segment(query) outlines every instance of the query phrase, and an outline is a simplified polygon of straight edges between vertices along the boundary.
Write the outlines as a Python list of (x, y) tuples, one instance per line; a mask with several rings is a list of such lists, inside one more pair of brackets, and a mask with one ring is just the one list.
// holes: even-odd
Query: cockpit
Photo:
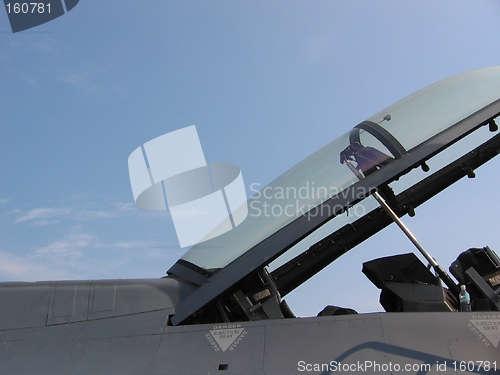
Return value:
[[(500, 136), (494, 119), (500, 115), (500, 67), (492, 67), (464, 73), (445, 79), (416, 92), (357, 125), (353, 129), (294, 166), (250, 198), (240, 209), (249, 211), (246, 219), (232, 230), (191, 247), (168, 271), (169, 276), (180, 281), (185, 291), (170, 322), (174, 325), (268, 319), (294, 318), (283, 297), (360, 243), (405, 215), (413, 215), (415, 208), (463, 177), (472, 177), (475, 169), (497, 155), (500, 150)], [(500, 260), (490, 248), (470, 249), (466, 255), (462, 254), (450, 267), (454, 280), (443, 270), (434, 273), (413, 254), (402, 254), (365, 263), (362, 271), (381, 291), (380, 302), (386, 311), (454, 311), (459, 309), (457, 284), (467, 284), (478, 307), (484, 310), (500, 310)], [(478, 145), (464, 140), (477, 131), (486, 134)], [(361, 205), (365, 214), (355, 217), (343, 214)], [(327, 226), (329, 234), (320, 239), (315, 238), (318, 229)], [(334, 313), (350, 310), (333, 308)], [(433, 267), (432, 258), (426, 258)], [(432, 160), (433, 169), (427, 164)]]

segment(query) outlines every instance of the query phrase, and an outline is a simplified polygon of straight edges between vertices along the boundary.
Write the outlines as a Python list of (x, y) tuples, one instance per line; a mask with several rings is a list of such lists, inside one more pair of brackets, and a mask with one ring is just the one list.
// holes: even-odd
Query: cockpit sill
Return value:
[[(418, 167), (428, 173), (428, 161), (468, 135), (487, 125), (490, 131), (496, 131), (494, 120), (500, 113), (500, 67), (494, 67), (466, 73), (441, 81), (410, 96), (370, 119), (361, 123), (345, 136), (340, 138), (344, 143), (342, 147), (334, 141), (283, 175), (289, 180), (294, 173), (298, 175), (316, 162), (325, 173), (325, 165), (336, 163), (351, 175), (350, 179), (344, 179), (345, 189), (316, 205), (317, 213), (297, 216), (288, 222), (279, 223), (272, 232), (243, 251), (235, 251), (236, 257), (217, 267), (205, 267), (195, 260), (200, 247), (194, 247), (168, 271), (169, 276), (189, 285), (193, 292), (179, 303), (171, 320), (171, 324), (210, 323), (293, 317), (283, 297), (343, 254), (393, 222), (381, 208), (376, 208), (357, 220), (339, 228), (292, 259), (270, 272), (266, 267), (302, 240), (322, 226), (377, 191), (382, 195), (392, 209), (399, 217), (413, 213), (416, 207), (465, 176), (473, 177), (473, 170), (497, 155), (500, 148), (500, 136), (495, 136), (400, 192), (395, 194), (390, 184)], [(472, 84), (475, 91), (485, 89), (488, 93), (480, 100), (473, 98), (474, 109), (457, 106), (457, 102), (449, 99), (443, 109), (453, 110), (444, 122), (442, 114), (436, 115), (439, 104), (433, 103), (430, 109), (420, 108), (415, 117), (427, 117), (440, 119), (427, 139), (415, 145), (403, 136), (400, 129), (394, 130), (394, 125), (388, 126), (388, 121), (402, 122), (397, 114), (415, 102), (427, 102), (429, 96), (435, 100), (437, 94), (444, 95), (443, 90), (454, 88), (454, 82)], [(432, 295), (442, 301), (439, 307), (434, 306), (426, 308), (449, 311), (458, 309), (457, 296), (433, 282)], [(245, 228), (236, 228), (225, 237), (208, 241), (208, 246), (223, 244), (222, 250), (248, 243), (243, 236)], [(459, 102), (468, 99), (467, 92), (453, 93)], [(358, 177), (345, 164), (353, 165), (363, 178)], [(332, 156), (332, 149), (337, 154), (337, 162)], [(247, 227), (258, 231), (258, 225)], [(466, 111), (457, 119), (456, 113)], [(489, 82), (486, 88), (480, 81)], [(490, 301), (490, 307), (495, 308), (496, 304)], [(418, 277), (413, 282), (423, 283)], [(397, 139), (392, 133), (400, 134)]]

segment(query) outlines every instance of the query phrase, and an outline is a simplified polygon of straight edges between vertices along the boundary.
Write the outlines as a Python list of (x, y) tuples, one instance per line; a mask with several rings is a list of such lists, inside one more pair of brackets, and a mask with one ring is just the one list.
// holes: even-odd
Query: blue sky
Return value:
[[(128, 176), (127, 157), (136, 147), (160, 135), (195, 124), (208, 162), (230, 162), (240, 167), (248, 190), (252, 183), (266, 184), (305, 157), (395, 101), (435, 81), (463, 71), (500, 64), (500, 2), (495, 0), (345, 1), (95, 1), (83, 0), (70, 12), (52, 22), (12, 35), (5, 11), (0, 13), (0, 281), (70, 279), (160, 277), (185, 251), (179, 248), (172, 222), (166, 213), (135, 209)], [(497, 233), (498, 211), (496, 194), (498, 159), (479, 169), (475, 180), (462, 181), (417, 210), (417, 217), (404, 219), (417, 237), (445, 268), (466, 248), (487, 245), (500, 251)], [(412, 246), (393, 225), (343, 257), (286, 298), (298, 315), (314, 315), (329, 303), (365, 311), (379, 310), (377, 289), (361, 274), (361, 262), (380, 256), (412, 251)]]

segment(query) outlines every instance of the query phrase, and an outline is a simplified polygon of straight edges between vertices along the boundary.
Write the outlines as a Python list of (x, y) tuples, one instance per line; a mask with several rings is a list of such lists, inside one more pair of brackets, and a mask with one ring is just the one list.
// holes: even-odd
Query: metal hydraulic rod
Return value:
[[(377, 191), (373, 191), (371, 194), (392, 219), (399, 227), (434, 269), (439, 276), (448, 287), (455, 295), (459, 294), (460, 290), (456, 283), (451, 278), (448, 274), (426, 250), (422, 246), (408, 228)], [(359, 179), (363, 179), (364, 177), (348, 160), (344, 161), (351, 170)]]
[(397, 215), (394, 212), (377, 191), (373, 191), (372, 195), (393, 220), (405, 234), (420, 252), (426, 259), (446, 285), (449, 287), (450, 291), (457, 295), (459, 294), (460, 290), (456, 284), (451, 278), (446, 271), (442, 269), (435, 259), (426, 251), (416, 238)]

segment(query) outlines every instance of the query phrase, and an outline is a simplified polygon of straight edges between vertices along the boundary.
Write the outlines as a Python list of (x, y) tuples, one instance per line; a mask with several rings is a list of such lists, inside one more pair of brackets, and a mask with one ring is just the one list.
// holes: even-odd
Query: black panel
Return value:
[(387, 282), (422, 283), (426, 284), (439, 285), (438, 280), (413, 253), (409, 253), (376, 259), (368, 262), (363, 263), (363, 267), (362, 272), (380, 289), (384, 287)]

